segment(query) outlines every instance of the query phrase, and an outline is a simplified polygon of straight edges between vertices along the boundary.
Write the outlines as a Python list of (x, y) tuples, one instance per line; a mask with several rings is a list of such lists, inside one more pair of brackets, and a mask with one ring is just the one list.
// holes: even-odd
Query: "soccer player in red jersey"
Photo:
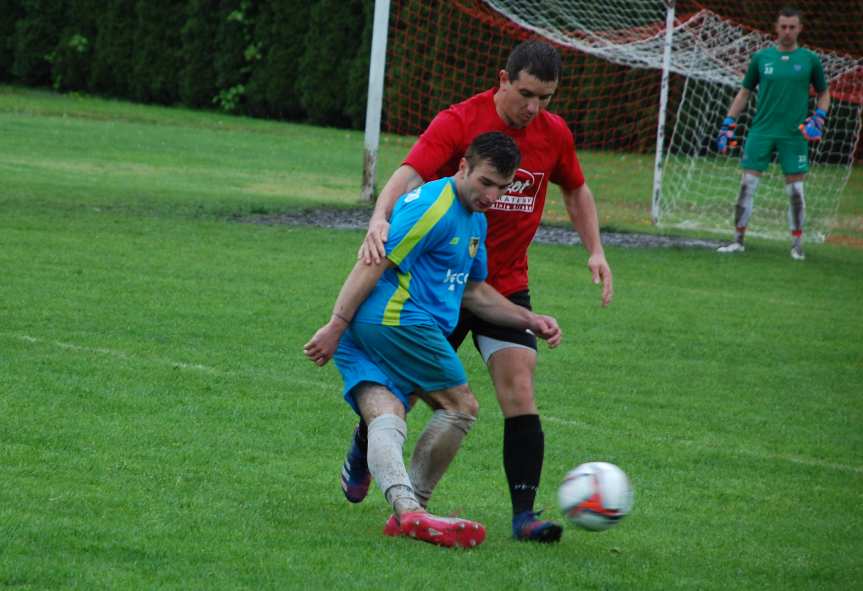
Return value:
[[(594, 197), (586, 182), (575, 151), (573, 136), (563, 118), (546, 111), (560, 80), (561, 59), (554, 47), (536, 40), (519, 44), (510, 55), (505, 68), (499, 72), (499, 85), (438, 113), (380, 192), (359, 257), (369, 264), (384, 258), (391, 211), (397, 197), (429, 180), (452, 175), (470, 142), (480, 133), (499, 130), (514, 139), (522, 154), (521, 165), (507, 191), (487, 213), (488, 282), (513, 302), (530, 309), (527, 250), (540, 224), (549, 181), (560, 186), (569, 217), (589, 255), (588, 264), (594, 283), (602, 285), (602, 305), (607, 307), (613, 296), (612, 275), (602, 246)], [(533, 377), (536, 365), (537, 346), (534, 334), (489, 324), (463, 309), (459, 323), (449, 339), (456, 349), (469, 332), (488, 366), (504, 418), (503, 461), (513, 508), (513, 536), (519, 540), (557, 542), (563, 530), (556, 522), (541, 519), (533, 509), (544, 457), (544, 437), (534, 395)], [(365, 497), (370, 481), (365, 462), (365, 424), (358, 425), (342, 471), (342, 487), (349, 502), (359, 502)], [(413, 482), (418, 498), (427, 504), (432, 490), (421, 490), (422, 482)]]

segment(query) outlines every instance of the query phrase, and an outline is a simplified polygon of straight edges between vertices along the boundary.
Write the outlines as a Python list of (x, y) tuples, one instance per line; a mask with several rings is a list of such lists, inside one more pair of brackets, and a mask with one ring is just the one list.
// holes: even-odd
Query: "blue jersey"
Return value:
[(436, 325), (447, 335), (453, 330), (457, 322), (463, 294), (468, 280), (483, 281), (487, 276), (485, 241), (487, 224), (484, 214), (467, 210), (458, 199), (453, 178), (447, 177), (423, 185), (399, 198), (394, 208), (386, 248), (387, 256), (396, 266), (386, 271), (355, 315), (355, 321), (391, 326), (408, 325)]

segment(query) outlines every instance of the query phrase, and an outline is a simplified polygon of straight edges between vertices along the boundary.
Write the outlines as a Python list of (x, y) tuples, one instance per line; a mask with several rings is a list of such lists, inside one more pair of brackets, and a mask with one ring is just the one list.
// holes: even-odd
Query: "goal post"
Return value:
[[(757, 96), (755, 92), (737, 122), (738, 147), (724, 155), (716, 152), (714, 142), (719, 126), (740, 86), (751, 56), (756, 51), (776, 43), (772, 35), (747, 28), (707, 10), (702, 10), (689, 17), (675, 33), (675, 67), (685, 82), (674, 113), (674, 125), (666, 146), (662, 196), (660, 204), (660, 226), (716, 231), (727, 234), (731, 228), (731, 213), (740, 182), (740, 160), (753, 114), (757, 108)], [(850, 174), (859, 145), (863, 82), (863, 59), (810, 47), (819, 55), (831, 90), (832, 102), (823, 141), (809, 145), (810, 170), (806, 184), (807, 219), (806, 232), (809, 239), (824, 240), (834, 223), (840, 196)], [(757, 193), (750, 234), (770, 238), (786, 237), (788, 233), (787, 215), (788, 197), (784, 190), (784, 175), (775, 163), (764, 174)], [(814, 109), (814, 95), (810, 100), (809, 113)]]
[(653, 179), (653, 188), (651, 198), (651, 219), (654, 224), (658, 224), (660, 219), (660, 210), (663, 167), (664, 161), (663, 156), (665, 140), (666, 119), (673, 38), (675, 14), (675, 0), (666, 0), (666, 15), (660, 90)]
[(365, 125), (363, 169), (361, 196), (362, 201), (371, 201), (375, 198), (376, 190), (376, 176), (381, 126), (381, 115), (383, 100), (385, 66), (390, 4), (389, 0), (375, 0), (375, 5), (373, 17), (373, 31), (371, 49)]
[[(602, 151), (619, 157), (620, 169), (612, 174), (633, 183), (632, 197), (659, 226), (730, 232), (739, 179), (739, 150), (723, 157), (712, 146), (720, 124), (740, 84), (753, 51), (775, 42), (770, 31), (777, 9), (770, 0), (751, 0), (742, 13), (737, 0), (611, 0), (601, 3), (586, 0), (391, 0), (388, 30), (387, 61), (381, 120), (383, 132), (415, 138), (442, 108), (497, 85), (497, 72), (517, 42), (540, 37), (558, 48), (563, 61), (561, 80), (551, 108), (571, 127), (579, 151)], [(822, 58), (833, 98), (824, 141), (811, 145), (811, 168), (807, 183), (807, 234), (822, 239), (828, 231), (853, 164), (858, 158), (863, 87), (863, 58), (833, 50), (811, 48)], [(774, 165), (759, 190), (752, 227), (754, 235), (785, 236), (787, 199)], [(654, 173), (631, 171), (632, 155), (652, 156)], [(756, 104), (753, 97), (737, 128), (744, 131)], [(743, 22), (757, 7), (761, 30)], [(847, 32), (847, 45), (854, 46), (857, 32)], [(820, 15), (816, 0), (801, 0)], [(801, 41), (819, 27), (806, 25)], [(831, 14), (822, 17), (835, 22), (841, 15)], [(598, 172), (586, 170), (588, 181)]]

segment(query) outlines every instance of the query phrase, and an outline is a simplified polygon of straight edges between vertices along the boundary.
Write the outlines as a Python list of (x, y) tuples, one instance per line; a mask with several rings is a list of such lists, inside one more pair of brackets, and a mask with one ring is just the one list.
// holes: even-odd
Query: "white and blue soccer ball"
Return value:
[(582, 528), (593, 531), (603, 531), (615, 525), (632, 511), (634, 499), (634, 493), (627, 475), (616, 465), (606, 462), (589, 462), (580, 465), (567, 473), (558, 491), (558, 500), (560, 508), (569, 521)]

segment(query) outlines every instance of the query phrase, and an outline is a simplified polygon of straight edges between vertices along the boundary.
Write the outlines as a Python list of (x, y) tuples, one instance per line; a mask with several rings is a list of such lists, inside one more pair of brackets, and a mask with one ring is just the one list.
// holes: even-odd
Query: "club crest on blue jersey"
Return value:
[(469, 245), (469, 254), (471, 258), (476, 257), (478, 251), (479, 243), (479, 237), (471, 237)]

